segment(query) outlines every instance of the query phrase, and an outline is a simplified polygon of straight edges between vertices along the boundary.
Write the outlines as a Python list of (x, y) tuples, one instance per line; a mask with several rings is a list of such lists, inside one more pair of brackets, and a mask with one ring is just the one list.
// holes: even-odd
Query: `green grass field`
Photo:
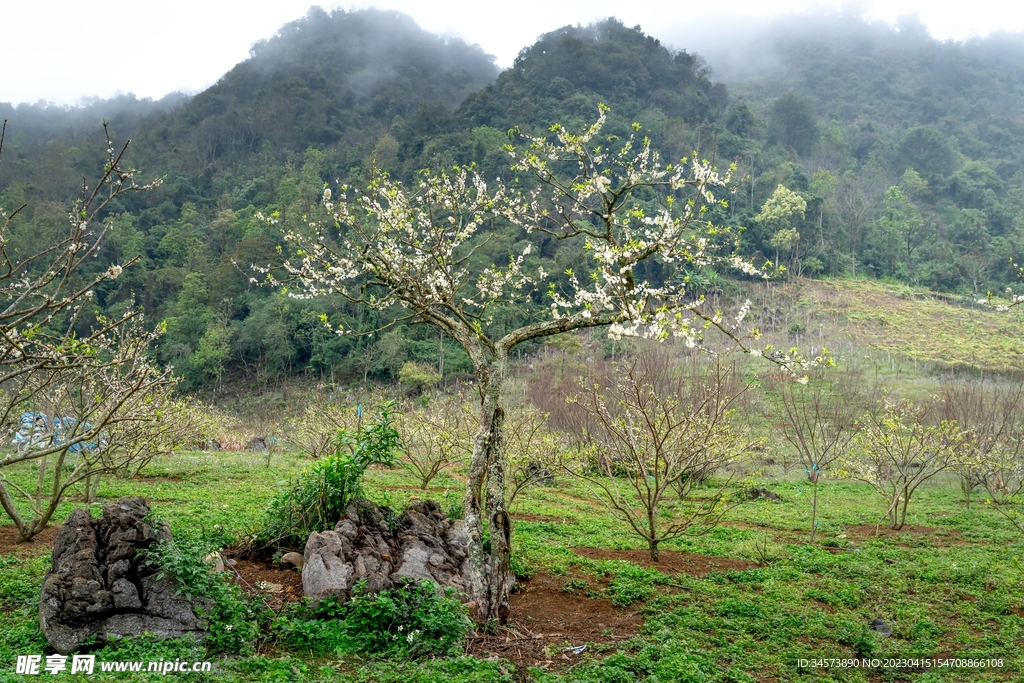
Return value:
[[(312, 658), (267, 639), (256, 657), (215, 658), (212, 674), (174, 674), (195, 681), (468, 681), (694, 681), (1008, 681), (1024, 679), (1024, 573), (1013, 560), (1024, 555), (1024, 540), (1000, 514), (982, 504), (967, 512), (952, 481), (936, 481), (916, 494), (905, 533), (873, 533), (886, 507), (868, 486), (832, 481), (821, 486), (819, 535), (813, 546), (807, 542), (811, 489), (796, 475), (778, 473), (753, 480), (782, 496), (783, 502), (750, 501), (733, 508), (718, 527), (701, 536), (667, 543), (662, 549), (720, 559), (724, 569), (707, 573), (661, 571), (618, 559), (588, 559), (577, 548), (641, 549), (643, 545), (574, 482), (559, 476), (555, 486), (531, 488), (517, 502), (514, 547), (515, 565), (526, 588), (546, 582), (605, 612), (639, 613), (644, 623), (629, 639), (592, 644), (580, 655), (564, 655), (565, 647), (585, 645), (544, 631), (538, 623), (520, 624), (541, 635), (533, 650), (548, 654), (514, 663), (477, 647), (471, 656), (409, 662), (350, 657)], [(98, 490), (103, 501), (131, 495), (145, 496), (177, 534), (224, 533), (240, 536), (253, 527), (276, 490), (312, 461), (291, 456), (273, 457), (269, 469), (261, 456), (234, 453), (190, 453), (155, 461), (138, 480), (105, 479)], [(48, 562), (48, 551), (19, 549), (0, 558), (0, 680), (26, 680), (13, 672), (16, 654), (44, 653), (45, 643), (37, 623), (38, 590)], [(423, 496), (403, 470), (372, 470), (368, 483), (369, 497), (400, 509), (409, 498), (422, 496), (450, 502), (462, 499), (462, 481), (447, 473)], [(846, 669), (799, 667), (800, 659), (1000, 659), (1002, 668), (887, 667)], [(119, 644), (96, 652), (98, 660), (208, 659), (202, 648), (187, 642)], [(159, 674), (96, 674), (80, 680), (159, 680)], [(873, 618), (882, 618), (894, 631), (887, 639), (868, 627)], [(58, 513), (62, 520), (76, 503), (70, 501)]]

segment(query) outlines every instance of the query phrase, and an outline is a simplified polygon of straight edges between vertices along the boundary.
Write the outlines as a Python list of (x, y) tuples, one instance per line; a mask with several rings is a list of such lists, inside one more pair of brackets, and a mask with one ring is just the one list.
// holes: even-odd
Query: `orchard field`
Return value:
[[(269, 558), (239, 558), (230, 572), (259, 623), (258, 638), (242, 656), (210, 652), (189, 642), (124, 643), (95, 650), (98, 660), (213, 659), (213, 674), (189, 674), (194, 681), (630, 681), (995, 681), (1019, 679), (1024, 668), (1024, 570), (1024, 536), (1004, 516), (982, 501), (968, 511), (954, 477), (941, 474), (918, 490), (902, 531), (887, 529), (885, 502), (867, 484), (832, 479), (821, 482), (816, 541), (809, 542), (810, 487), (799, 466), (781, 462), (762, 450), (734, 464), (728, 492), (739, 503), (746, 489), (761, 489), (761, 495), (729, 509), (718, 524), (701, 535), (663, 543), (658, 564), (650, 562), (645, 544), (577, 481), (556, 471), (554, 483), (525, 489), (514, 504), (513, 562), (517, 580), (509, 626), (475, 631), (451, 654), (415, 659), (331, 652), (328, 641), (314, 648), (299, 646), (286, 625), (310, 619), (299, 607), (301, 587), (297, 572), (278, 569)], [(186, 452), (156, 459), (136, 479), (103, 479), (96, 504), (126, 496), (145, 496), (178, 537), (202, 538), (208, 546), (229, 548), (259, 525), (266, 506), (288, 481), (312, 465), (310, 458), (287, 452), (270, 455), (242, 452)], [(0, 676), (11, 679), (15, 655), (46, 650), (37, 620), (38, 590), (48, 563), (52, 528), (30, 544), (14, 544), (13, 528), (3, 526)], [(425, 491), (405, 467), (370, 469), (364, 487), (368, 498), (401, 509), (414, 497), (431, 497), (456, 514), (464, 496), (464, 479), (458, 467), (442, 472)], [(801, 659), (999, 660), (1002, 667), (826, 669), (797, 666)], [(870, 627), (872, 619), (881, 619), (893, 629), (888, 638)], [(147, 680), (146, 675), (117, 673), (107, 680)], [(61, 520), (77, 504), (73, 498), (60, 507)]]

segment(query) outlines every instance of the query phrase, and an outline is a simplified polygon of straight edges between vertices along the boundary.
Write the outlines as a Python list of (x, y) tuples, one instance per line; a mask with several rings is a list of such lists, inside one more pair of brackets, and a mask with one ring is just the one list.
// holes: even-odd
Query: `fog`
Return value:
[[(268, 38), (285, 23), (302, 16), (312, 3), (308, 0), (225, 0), (211, 3), (199, 0), (141, 3), (99, 12), (90, 5), (73, 0), (53, 0), (45, 3), (11, 2), (5, 6), (4, 21), (9, 29), (0, 45), (0, 101), (76, 103), (84, 96), (112, 97), (118, 91), (156, 99), (176, 90), (202, 91), (245, 58), (252, 43)], [(584, 24), (613, 15), (629, 26), (640, 25), (649, 34), (675, 46), (722, 54), (735, 44), (752, 21), (804, 12), (841, 11), (845, 0), (735, 0), (727, 5), (675, 3), (661, 0), (625, 4), (611, 0), (569, 0), (557, 3), (523, 0), (508, 8), (466, 0), (357, 0), (343, 5), (404, 11), (422, 27), (440, 35), (455, 35), (497, 57), (498, 67), (510, 67), (518, 52), (543, 34), (568, 24)], [(893, 24), (898, 16), (918, 12), (933, 36), (963, 40), (995, 30), (1024, 30), (1024, 7), (1010, 3), (982, 0), (966, 3), (925, 3), (920, 0), (860, 0), (848, 12)]]
[(700, 54), (712, 69), (714, 80), (734, 85), (760, 80), (792, 80), (799, 77), (792, 70), (794, 50), (834, 52), (847, 52), (852, 56), (874, 52), (897, 52), (906, 57), (914, 51), (966, 51), (990, 65), (1013, 69), (1024, 67), (1024, 33), (1008, 31), (993, 32), (981, 37), (966, 36), (959, 38), (937, 36), (916, 13), (896, 17), (893, 21), (872, 18), (859, 6), (850, 6), (845, 11), (792, 13), (768, 18), (707, 18), (688, 25), (669, 25), (660, 30), (665, 45)]

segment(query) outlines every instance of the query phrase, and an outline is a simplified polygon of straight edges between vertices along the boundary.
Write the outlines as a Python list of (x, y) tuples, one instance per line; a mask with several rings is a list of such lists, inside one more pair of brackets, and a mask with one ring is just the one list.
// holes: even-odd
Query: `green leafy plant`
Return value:
[(355, 595), (351, 601), (340, 605), (336, 599), (325, 600), (315, 605), (303, 605), (289, 615), (281, 617), (274, 623), (274, 629), (281, 642), (289, 647), (315, 653), (361, 653), (387, 657), (410, 657), (457, 654), (471, 624), (465, 609), (451, 591), (442, 593), (432, 582), (409, 585), (373, 594), (365, 593), (365, 584), (361, 583), (355, 587)]
[(208, 598), (213, 603), (208, 613), (203, 615), (208, 621), (206, 645), (210, 651), (238, 654), (248, 654), (254, 652), (262, 633), (262, 627), (267, 618), (267, 608), (248, 598), (239, 586), (231, 582), (228, 573), (214, 573), (206, 558), (216, 549), (212, 543), (205, 539), (186, 536), (180, 536), (172, 540), (160, 542), (145, 551), (147, 564), (158, 569), (160, 573), (174, 578), (179, 584), (178, 592), (191, 599), (198, 597)]
[(281, 493), (272, 500), (266, 512), (263, 527), (257, 535), (255, 544), (260, 548), (303, 548), (310, 533), (332, 528), (345, 513), (346, 509), (353, 500), (364, 496), (362, 480), (368, 468), (373, 465), (394, 466), (396, 459), (396, 452), (401, 449), (399, 434), (394, 425), (393, 402), (384, 402), (377, 407), (378, 414), (374, 420), (358, 430), (340, 429), (335, 444), (335, 454), (321, 460), (310, 470), (299, 476), (289, 489)]
[(746, 542), (740, 544), (737, 549), (740, 555), (762, 567), (768, 566), (776, 562), (781, 559), (784, 553), (782, 547), (771, 540), (766, 529), (763, 535)]

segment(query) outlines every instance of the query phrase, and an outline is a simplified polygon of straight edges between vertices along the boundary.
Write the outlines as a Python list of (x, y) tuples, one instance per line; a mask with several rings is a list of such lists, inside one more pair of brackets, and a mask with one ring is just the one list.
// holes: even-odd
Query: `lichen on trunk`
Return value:
[[(494, 620), (505, 623), (508, 619), (512, 578), (510, 569), (511, 525), (505, 503), (505, 455), (502, 431), (504, 426), (504, 411), (501, 405), (501, 397), (507, 366), (507, 358), (503, 354), (487, 362), (485, 367), (478, 366), (477, 375), (481, 380), (481, 400), (480, 425), (475, 440), (467, 482), (465, 507), (471, 587), (475, 618), (479, 621)], [(490, 548), (488, 553), (484, 545), (485, 531), (488, 535)]]

